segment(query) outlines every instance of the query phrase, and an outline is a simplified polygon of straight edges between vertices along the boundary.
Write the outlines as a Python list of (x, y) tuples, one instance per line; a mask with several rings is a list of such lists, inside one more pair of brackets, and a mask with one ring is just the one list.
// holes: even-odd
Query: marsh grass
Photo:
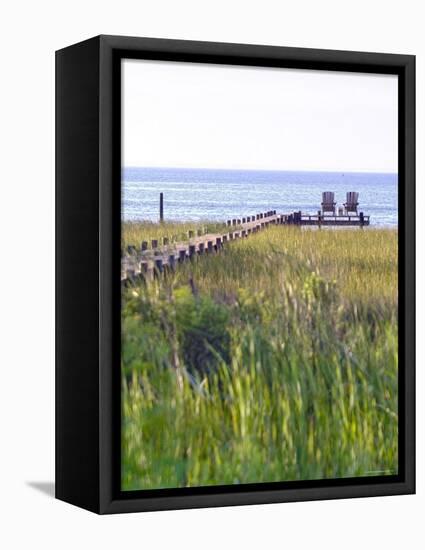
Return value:
[(397, 231), (387, 230), (302, 231), (298, 228), (274, 227), (248, 239), (232, 243), (219, 255), (203, 257), (178, 269), (175, 274), (148, 285), (138, 285), (123, 293), (122, 322), (122, 402), (123, 406), (122, 485), (125, 490), (393, 474), (397, 472), (397, 410)]

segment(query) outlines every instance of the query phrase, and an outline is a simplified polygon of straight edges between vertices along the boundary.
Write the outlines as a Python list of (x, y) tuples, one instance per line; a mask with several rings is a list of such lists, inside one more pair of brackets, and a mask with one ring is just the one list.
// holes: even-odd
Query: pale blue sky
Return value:
[(257, 169), (397, 172), (397, 76), (388, 75), (296, 70), (133, 60), (124, 60), (123, 65), (123, 160), (124, 166), (144, 166)]

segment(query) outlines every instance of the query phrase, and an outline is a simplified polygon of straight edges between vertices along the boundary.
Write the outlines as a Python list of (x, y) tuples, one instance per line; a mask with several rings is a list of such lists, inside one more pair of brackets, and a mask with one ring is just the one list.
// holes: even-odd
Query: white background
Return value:
[[(0, 272), (1, 353), (0, 412), (0, 546), (5, 549), (24, 548), (167, 548), (296, 548), (357, 549), (424, 548), (424, 402), (423, 345), (418, 348), (418, 495), (351, 500), (99, 517), (51, 498), (44, 490), (50, 491), (54, 473), (54, 217), (53, 213), (54, 159), (54, 50), (100, 33), (340, 49), (417, 54), (417, 97), (418, 205), (424, 205), (424, 128), (425, 66), (424, 19), (420, 1), (366, 0), (335, 1), (325, 0), (254, 0), (146, 0), (113, 2), (96, 0), (3, 2), (0, 23), (1, 56), (0, 117), (1, 146), (0, 183), (0, 231), (2, 268)], [(418, 321), (423, 333), (424, 291), (418, 287)], [(418, 218), (418, 242), (424, 239), (424, 221)], [(418, 255), (419, 281), (425, 276), (422, 254)]]

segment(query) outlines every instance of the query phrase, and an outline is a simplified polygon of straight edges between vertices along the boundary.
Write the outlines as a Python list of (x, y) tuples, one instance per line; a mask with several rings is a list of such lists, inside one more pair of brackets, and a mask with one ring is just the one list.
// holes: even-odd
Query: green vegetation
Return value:
[(123, 292), (122, 316), (123, 428), (122, 453), (122, 487), (126, 490), (376, 475), (397, 473), (397, 428), (397, 232), (392, 230), (352, 230), (316, 231), (278, 226), (231, 244), (219, 255), (201, 257), (180, 267), (176, 273), (146, 285), (140, 284)]

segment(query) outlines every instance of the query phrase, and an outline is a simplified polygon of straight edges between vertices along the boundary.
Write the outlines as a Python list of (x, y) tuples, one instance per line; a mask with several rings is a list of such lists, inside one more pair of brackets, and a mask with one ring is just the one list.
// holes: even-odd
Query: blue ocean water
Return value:
[(146, 220), (157, 221), (159, 214), (159, 193), (164, 192), (164, 216), (166, 220), (191, 221), (204, 219), (222, 221), (232, 217), (240, 217), (262, 211), (275, 209), (279, 213), (289, 213), (300, 210), (304, 213), (315, 214), (320, 207), (322, 191), (334, 191), (337, 206), (342, 205), (345, 201), (347, 191), (359, 191), (359, 211), (371, 216), (371, 226), (398, 226), (398, 206), (397, 197), (398, 181), (397, 174), (274, 171), (161, 168), (141, 168), (133, 167), (122, 169), (122, 218), (127, 221)]

